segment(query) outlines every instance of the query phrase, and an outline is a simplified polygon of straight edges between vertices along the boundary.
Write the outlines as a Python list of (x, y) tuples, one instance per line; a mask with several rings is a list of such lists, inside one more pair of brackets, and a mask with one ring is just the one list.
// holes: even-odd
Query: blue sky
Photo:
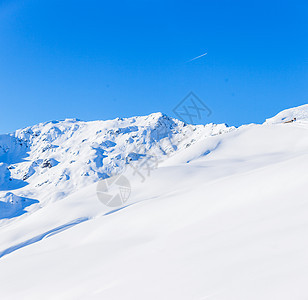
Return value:
[[(308, 1), (167, 1), (127, 1), (13, 0), (0, 2), (0, 132), (7, 132), (43, 121), (76, 117), (83, 120), (106, 119), (147, 114), (160, 111), (174, 117), (172, 110), (191, 90), (212, 110), (211, 116), (203, 119), (202, 123), (213, 122), (218, 123), (225, 122), (230, 125), (239, 125), (253, 122), (258, 123), (285, 108), (308, 103), (308, 24)], [(191, 62), (187, 61), (206, 52), (206, 56)]]

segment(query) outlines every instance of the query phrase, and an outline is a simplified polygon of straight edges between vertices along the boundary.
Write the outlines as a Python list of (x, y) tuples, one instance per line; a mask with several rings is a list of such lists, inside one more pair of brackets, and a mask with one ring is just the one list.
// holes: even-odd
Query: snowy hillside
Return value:
[(287, 109), (281, 112), (272, 118), (266, 120), (266, 123), (271, 124), (283, 123), (286, 122), (296, 119), (297, 121), (308, 122), (308, 104), (290, 109)]
[[(1, 151), (0, 179), (2, 192), (1, 204), (7, 211), (0, 216), (0, 299), (117, 299), (177, 300), (282, 299), (307, 299), (308, 261), (308, 198), (307, 194), (308, 144), (308, 105), (282, 112), (261, 125), (251, 124), (235, 129), (221, 125), (191, 126), (161, 114), (108, 121), (84, 122), (73, 120), (46, 123), (20, 130), (13, 134), (0, 137)], [(116, 208), (105, 206), (97, 197), (97, 180), (121, 173), (130, 181), (131, 195), (123, 206)], [(145, 155), (159, 157), (161, 163), (142, 182), (128, 164), (141, 160)], [(293, 123), (284, 123), (295, 118)]]

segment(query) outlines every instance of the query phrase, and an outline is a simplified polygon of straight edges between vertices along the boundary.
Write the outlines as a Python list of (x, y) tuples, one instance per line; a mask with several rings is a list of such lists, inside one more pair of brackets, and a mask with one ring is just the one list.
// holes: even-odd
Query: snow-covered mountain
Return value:
[(59, 200), (84, 187), (99, 180), (115, 175), (123, 171), (131, 161), (140, 160), (146, 156), (155, 156), (161, 161), (178, 151), (191, 145), (201, 138), (228, 132), (234, 129), (223, 124), (218, 125), (212, 124), (195, 126), (189, 125), (160, 113), (155, 113), (148, 116), (102, 121), (84, 122), (73, 119), (68, 119), (64, 121), (55, 121), (44, 123), (18, 130), (14, 134), (0, 136), (0, 191), (4, 191), (2, 195), (8, 190), (21, 196), (37, 199), (39, 203), (31, 209), (40, 207), (47, 202)]
[[(308, 165), (308, 105), (284, 111), (262, 124), (252, 124), (235, 128), (222, 125), (191, 126), (161, 114), (108, 121), (84, 122), (73, 120), (46, 123), (20, 130), (13, 134), (1, 136), (1, 157), (0, 174), (2, 194), (0, 219), (0, 299), (169, 299), (211, 299), (215, 300), (236, 299), (306, 299), (308, 295), (306, 285), (308, 278), (308, 221), (307, 173)], [(115, 209), (104, 205), (97, 197), (97, 180), (122, 173), (130, 182), (131, 196), (124, 205)], [(147, 157), (158, 157), (160, 163), (143, 182), (128, 166)]]

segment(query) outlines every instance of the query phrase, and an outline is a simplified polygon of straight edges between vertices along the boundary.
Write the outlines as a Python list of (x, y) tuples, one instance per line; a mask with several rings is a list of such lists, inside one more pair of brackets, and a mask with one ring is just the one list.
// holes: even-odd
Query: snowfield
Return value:
[[(159, 113), (143, 117), (90, 122), (71, 120), (43, 123), (0, 138), (0, 299), (105, 299), (159, 300), (292, 299), (308, 299), (308, 192), (308, 105), (283, 111), (263, 124), (244, 125), (238, 128), (212, 124), (201, 126), (188, 125)], [(130, 198), (120, 207), (114, 208), (104, 205), (97, 197), (98, 181), (121, 173), (129, 180), (131, 188)], [(146, 157), (158, 157), (159, 165), (142, 178), (130, 164), (136, 165)], [(295, 122), (285, 123), (295, 118)]]

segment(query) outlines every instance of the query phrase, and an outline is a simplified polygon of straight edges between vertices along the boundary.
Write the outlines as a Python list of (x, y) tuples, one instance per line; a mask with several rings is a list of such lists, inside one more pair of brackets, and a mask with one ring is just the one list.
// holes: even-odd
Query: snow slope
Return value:
[(284, 122), (293, 120), (295, 117), (297, 120), (298, 121), (307, 122), (308, 120), (308, 104), (306, 104), (301, 106), (290, 109), (287, 109), (281, 112), (272, 118), (266, 120), (266, 123), (271, 124), (284, 123)]
[[(276, 121), (283, 118), (281, 114), (261, 125), (253, 124), (230, 130), (222, 134), (200, 134), (190, 146), (186, 148), (187, 140), (159, 165), (143, 183), (129, 168), (121, 170), (131, 183), (131, 195), (126, 205), (116, 210), (105, 206), (97, 199), (95, 182), (71, 191), (69, 196), (47, 203), (40, 208), (2, 223), (0, 230), (0, 299), (115, 299), (307, 299), (308, 261), (308, 199), (307, 194), (308, 142), (308, 118), (304, 117), (308, 110), (308, 106), (282, 113), (296, 119), (291, 125)], [(50, 170), (61, 165), (60, 156), (52, 157), (59, 163)], [(26, 190), (29, 185), (13, 191)]]

